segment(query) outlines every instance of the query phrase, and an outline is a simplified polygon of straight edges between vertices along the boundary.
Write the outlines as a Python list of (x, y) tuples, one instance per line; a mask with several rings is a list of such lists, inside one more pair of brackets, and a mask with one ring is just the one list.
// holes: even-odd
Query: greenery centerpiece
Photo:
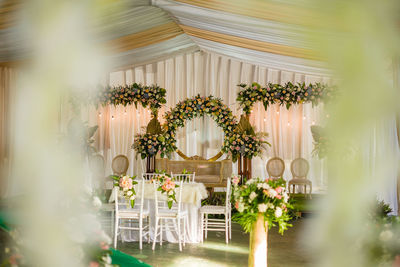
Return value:
[(268, 229), (277, 225), (281, 234), (291, 226), (289, 222), (291, 218), (290, 211), (293, 207), (290, 202), (288, 193), (286, 191), (283, 179), (278, 180), (254, 178), (249, 180), (243, 185), (239, 186), (240, 177), (235, 176), (232, 178), (233, 190), (233, 198), (235, 207), (238, 211), (233, 217), (243, 228), (246, 232), (250, 232), (250, 243), (249, 266), (267, 266), (267, 241)]

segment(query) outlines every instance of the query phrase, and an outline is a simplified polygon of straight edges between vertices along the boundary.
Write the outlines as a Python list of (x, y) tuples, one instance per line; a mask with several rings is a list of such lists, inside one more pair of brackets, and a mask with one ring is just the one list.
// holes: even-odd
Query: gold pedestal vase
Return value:
[(267, 261), (268, 239), (268, 222), (264, 221), (264, 217), (262, 213), (259, 213), (256, 222), (254, 222), (250, 235), (250, 249), (248, 263), (248, 267), (267, 267)]

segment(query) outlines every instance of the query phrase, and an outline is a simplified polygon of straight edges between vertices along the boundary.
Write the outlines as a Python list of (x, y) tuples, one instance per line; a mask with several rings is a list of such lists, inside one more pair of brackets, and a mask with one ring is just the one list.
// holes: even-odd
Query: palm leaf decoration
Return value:
[(240, 120), (237, 126), (237, 128), (238, 132), (243, 133), (247, 135), (255, 136), (256, 135), (255, 132), (248, 119), (245, 115), (241, 115)]
[(147, 126), (146, 131), (147, 134), (151, 134), (153, 135), (157, 134), (161, 134), (162, 132), (161, 124), (160, 123), (157, 119), (155, 115), (153, 118), (154, 119), (151, 119)]

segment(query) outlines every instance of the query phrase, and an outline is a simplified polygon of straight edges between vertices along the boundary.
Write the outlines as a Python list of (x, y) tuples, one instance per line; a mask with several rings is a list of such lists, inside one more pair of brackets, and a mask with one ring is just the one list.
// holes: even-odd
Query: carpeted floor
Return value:
[[(242, 232), (241, 226), (233, 222), (232, 237), (231, 242), (227, 245), (225, 244), (224, 233), (210, 232), (207, 240), (202, 244), (186, 244), (182, 252), (179, 253), (178, 244), (168, 243), (163, 243), (162, 248), (158, 243), (154, 252), (151, 249), (151, 244), (145, 243), (142, 251), (138, 250), (138, 242), (128, 243), (118, 243), (118, 249), (143, 261), (155, 267), (183, 266), (188, 267), (194, 266), (198, 267), (202, 266), (206, 267), (243, 266), (247, 266), (249, 239), (249, 235)], [(269, 266), (276, 267), (306, 266), (308, 262), (306, 255), (306, 250), (300, 241), (300, 235), (304, 233), (304, 229), (313, 219), (305, 217), (297, 220), (293, 222), (293, 227), (286, 231), (282, 237), (275, 227), (269, 231), (269, 243), (268, 258)]]

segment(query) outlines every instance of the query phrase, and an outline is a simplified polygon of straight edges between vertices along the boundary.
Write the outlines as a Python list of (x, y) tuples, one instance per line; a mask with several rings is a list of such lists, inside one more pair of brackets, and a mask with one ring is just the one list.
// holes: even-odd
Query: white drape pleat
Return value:
[[(163, 122), (162, 116), (169, 108), (174, 107), (180, 100), (200, 94), (204, 96), (211, 95), (219, 97), (228, 105), (235, 115), (239, 118), (241, 111), (236, 101), (237, 94), (239, 90), (238, 84), (256, 82), (264, 85), (268, 82), (278, 83), (293, 82), (329, 82), (329, 77), (323, 77), (307, 75), (300, 73), (284, 71), (242, 62), (225, 56), (209, 52), (196, 52), (178, 56), (152, 64), (116, 72), (110, 74), (110, 84), (115, 86), (135, 82), (148, 85), (156, 84), (167, 89), (167, 105), (159, 111), (159, 120)], [(273, 145), (267, 149), (263, 158), (254, 158), (253, 163), (253, 176), (267, 177), (265, 165), (268, 158), (274, 156), (278, 156), (284, 159), (286, 163), (285, 179), (291, 179), (290, 162), (297, 157), (303, 157), (310, 161), (311, 167), (309, 178), (313, 181), (314, 189), (323, 189), (326, 185), (326, 179), (322, 161), (311, 156), (313, 146), (310, 125), (319, 123), (319, 115), (322, 106), (312, 108), (310, 104), (294, 106), (289, 109), (275, 105), (270, 107), (265, 111), (261, 103), (255, 105), (250, 119), (256, 130), (269, 133), (268, 141)], [(136, 157), (135, 153), (131, 148), (135, 135), (146, 130), (144, 128), (150, 119), (150, 112), (140, 107), (129, 106), (125, 107), (100, 107), (97, 111), (97, 116), (90, 124), (99, 124), (99, 148), (106, 158), (107, 171), (111, 173), (110, 167), (112, 158), (119, 154), (127, 155), (130, 161), (129, 174), (141, 174), (144, 170), (144, 161)], [(210, 158), (219, 152), (223, 141), (223, 133), (209, 117), (186, 122), (186, 126), (177, 133), (177, 145), (179, 149), (189, 156), (197, 155)], [(174, 159), (179, 159), (178, 155), (173, 155)], [(236, 165), (232, 168), (236, 171)]]

